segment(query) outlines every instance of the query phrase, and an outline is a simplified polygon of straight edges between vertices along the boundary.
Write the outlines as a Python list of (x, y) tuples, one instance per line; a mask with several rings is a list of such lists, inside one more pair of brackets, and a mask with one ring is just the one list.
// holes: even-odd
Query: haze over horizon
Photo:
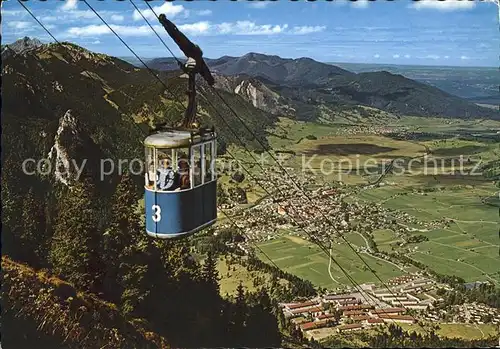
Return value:
[[(498, 65), (497, 49), (500, 44), (498, 33), (498, 11), (495, 3), (475, 1), (447, 1), (423, 0), (418, 2), (408, 1), (380, 1), (374, 2), (363, 0), (352, 2), (342, 0), (333, 2), (213, 2), (192, 2), (174, 3), (158, 1), (150, 2), (157, 13), (164, 13), (196, 43), (203, 47), (205, 57), (216, 58), (226, 55), (236, 57), (252, 52), (279, 56), (283, 58), (309, 57), (320, 62), (440, 66), (494, 67)], [(30, 2), (25, 4), (58, 40), (72, 42), (93, 51), (120, 57), (133, 56), (130, 52), (82, 1), (68, 0), (64, 2)], [(130, 2), (110, 2), (88, 1), (98, 12), (139, 56), (151, 58), (171, 56)], [(12, 42), (24, 36), (36, 37), (45, 42), (53, 41), (45, 32), (17, 2), (3, 2), (2, 13), (5, 23), (3, 30), (4, 42)], [(142, 1), (134, 1), (176, 55), (181, 55), (178, 49)]]

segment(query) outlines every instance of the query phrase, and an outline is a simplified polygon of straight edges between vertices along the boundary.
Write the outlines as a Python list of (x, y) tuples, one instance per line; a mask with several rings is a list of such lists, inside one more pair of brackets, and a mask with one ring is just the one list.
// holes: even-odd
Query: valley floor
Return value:
[[(486, 281), (500, 286), (498, 221), (499, 189), (494, 181), (500, 174), (498, 164), (493, 175), (484, 171), (500, 158), (500, 144), (496, 130), (500, 130), (500, 122), (409, 118), (411, 117), (368, 125), (320, 124), (293, 121), (284, 117), (269, 138), (275, 157), (286, 170), (285, 173), (270, 157), (254, 154), (250, 155), (240, 148), (232, 148), (249, 172), (265, 184), (264, 189), (247, 175), (241, 183), (228, 180), (226, 186), (244, 186), (250, 205), (228, 206), (234, 216), (247, 232), (251, 242), (244, 247), (254, 251), (265, 262), (275, 264), (281, 269), (329, 290), (342, 290), (353, 285), (336, 262), (359, 284), (380, 284), (378, 278), (385, 282), (399, 276), (412, 274), (425, 268), (441, 275), (456, 275), (467, 282)], [(491, 325), (442, 324), (439, 333), (445, 336), (481, 337), (492, 331)], [(399, 158), (405, 166), (414, 158), (413, 167), (397, 172), (387, 164)], [(329, 336), (329, 329), (316, 329), (318, 337)], [(393, 257), (396, 253), (412, 259), (412, 264)], [(328, 173), (320, 173), (326, 163), (333, 163)], [(293, 179), (302, 189), (294, 188)], [(314, 201), (304, 198), (303, 191)], [(255, 206), (250, 204), (260, 199)], [(318, 247), (318, 240), (324, 248)]]
[[(453, 273), (469, 281), (482, 281), (500, 282), (500, 273), (497, 267), (499, 242), (497, 234), (498, 222), (498, 189), (491, 180), (481, 175), (449, 174), (453, 169), (446, 163), (460, 155), (471, 162), (463, 165), (464, 171), (480, 171), (475, 163), (479, 158), (483, 165), (500, 157), (500, 146), (488, 137), (476, 137), (474, 141), (469, 140), (471, 133), (479, 134), (494, 127), (500, 128), (500, 124), (492, 121), (470, 125), (461, 120), (417, 120), (409, 118), (396, 124), (382, 127), (375, 125), (352, 131), (353, 135), (340, 135), (347, 132), (343, 126), (293, 122), (284, 118), (278, 130), (287, 130), (287, 139), (269, 137), (276, 154), (281, 148), (296, 154), (281, 159), (288, 172), (314, 181), (318, 187), (337, 186), (339, 177), (346, 184), (339, 189), (344, 201), (357, 205), (377, 205), (394, 215), (398, 225), (389, 229), (375, 229), (370, 236), (379, 250), (386, 252), (401, 252), (441, 274)], [(336, 266), (329, 266), (329, 256), (312, 242), (301, 241), (301, 237), (309, 240), (303, 230), (292, 227), (279, 228), (272, 234), (263, 234), (262, 239), (277, 239), (259, 245), (279, 266), (322, 287), (333, 288), (349, 282)], [(319, 168), (322, 161), (358, 161), (377, 160), (379, 166), (384, 159), (405, 158), (424, 155), (431, 151), (435, 159), (446, 162), (444, 167), (426, 169), (429, 173), (423, 173), (424, 163), (413, 169), (422, 173), (388, 174), (376, 185), (368, 185), (379, 178), (381, 174), (365, 175), (361, 166), (339, 176), (316, 172), (312, 175), (301, 170), (301, 155), (310, 154), (312, 167)], [(356, 249), (362, 249), (369, 264), (386, 280), (409, 270), (402, 265), (371, 256), (366, 238), (354, 227), (349, 227), (346, 236)], [(343, 240), (332, 243), (332, 253), (361, 283), (376, 281), (370, 272), (362, 269), (357, 257)], [(267, 190), (274, 190), (277, 184), (290, 188), (294, 195), (301, 195), (274, 164), (269, 157), (263, 165), (277, 181), (268, 181)], [(249, 198), (262, 197), (263, 189), (247, 176), (244, 183)], [(318, 200), (314, 205), (305, 201), (304, 205), (313, 205), (323, 208), (333, 203), (327, 199), (314, 198)], [(257, 166), (242, 165), (250, 169), (254, 176), (266, 183)], [(349, 208), (337, 212), (330, 219), (336, 222), (343, 219)], [(264, 159), (255, 155), (253, 159), (240, 149), (242, 159), (250, 162)], [(407, 241), (413, 235), (423, 235), (427, 241), (415, 243)], [(303, 205), (291, 194), (286, 199), (292, 207)], [(314, 195), (312, 189), (302, 187), (310, 195)], [(309, 133), (317, 139), (304, 139)], [(260, 206), (271, 206), (265, 200)], [(403, 137), (395, 137), (394, 133), (403, 134)], [(412, 139), (420, 136), (423, 140), (417, 141)], [(268, 209), (270, 217), (276, 213)], [(364, 155), (358, 155), (358, 150), (364, 151)], [(421, 135), (432, 129), (433, 133)], [(407, 138), (412, 140), (401, 140), (395, 138)], [(295, 220), (302, 218), (299, 213)], [(333, 239), (325, 239), (328, 244)], [(265, 214), (266, 209), (258, 211)], [(322, 234), (319, 230), (313, 234)], [(242, 216), (243, 223), (247, 220)]]

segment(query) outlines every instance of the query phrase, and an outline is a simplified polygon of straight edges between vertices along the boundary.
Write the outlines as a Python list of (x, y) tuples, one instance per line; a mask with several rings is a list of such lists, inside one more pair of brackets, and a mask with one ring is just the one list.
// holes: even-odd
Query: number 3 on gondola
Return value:
[(152, 206), (153, 212), (153, 218), (152, 218), (155, 223), (158, 223), (161, 219), (161, 210), (160, 206), (156, 205), (154, 205)]

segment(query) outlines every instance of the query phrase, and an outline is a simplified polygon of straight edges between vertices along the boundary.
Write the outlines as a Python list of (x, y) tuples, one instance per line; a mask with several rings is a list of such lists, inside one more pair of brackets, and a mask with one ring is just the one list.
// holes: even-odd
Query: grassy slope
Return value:
[(15, 332), (15, 324), (20, 322), (37, 328), (44, 334), (52, 336), (55, 345), (71, 348), (110, 346), (116, 348), (136, 347), (147, 348), (165, 348), (169, 347), (165, 339), (152, 332), (148, 332), (138, 321), (127, 319), (117, 311), (116, 306), (105, 302), (93, 295), (79, 292), (69, 284), (57, 278), (49, 276), (42, 272), (38, 272), (24, 265), (11, 261), (8, 257), (2, 256), (4, 303), (3, 309), (4, 325), (11, 326), (11, 331), (5, 332), (3, 338), (4, 344), (24, 335)]
[[(265, 285), (270, 281), (271, 275), (265, 272), (259, 271), (250, 271), (245, 267), (238, 263), (234, 262), (229, 266), (227, 262), (221, 258), (218, 260), (217, 269), (221, 278), (220, 285), (220, 294), (223, 296), (235, 296), (238, 285), (241, 283), (245, 290), (249, 292), (253, 292), (257, 290), (256, 286)], [(253, 283), (256, 278), (263, 278), (264, 281), (259, 282), (257, 285)], [(289, 283), (285, 280), (281, 279), (279, 282), (284, 284)]]

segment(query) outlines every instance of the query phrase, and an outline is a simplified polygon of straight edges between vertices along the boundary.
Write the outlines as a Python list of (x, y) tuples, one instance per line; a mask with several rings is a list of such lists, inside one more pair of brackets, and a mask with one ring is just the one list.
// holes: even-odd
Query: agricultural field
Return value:
[[(402, 176), (388, 175), (383, 186), (362, 191), (357, 196), (358, 200), (377, 203), (385, 207), (407, 213), (421, 222), (431, 222), (445, 219), (449, 222), (440, 229), (414, 232), (428, 237), (429, 241), (405, 246), (410, 249), (409, 256), (436, 271), (445, 274), (454, 274), (468, 281), (487, 280), (500, 284), (500, 264), (498, 229), (500, 223), (499, 210), (498, 189), (492, 181), (479, 175), (454, 175), (438, 173)], [(500, 158), (499, 143), (486, 140), (467, 140), (449, 137), (442, 139), (428, 140), (421, 142), (432, 150), (433, 156), (448, 159), (462, 155), (464, 159), (473, 159), (472, 164), (465, 164), (464, 169), (473, 169), (475, 159), (479, 159), (484, 162), (492, 161)], [(393, 251), (397, 239), (388, 232), (374, 232), (374, 239), (382, 251)], [(469, 127), (480, 134), (480, 124), (466, 126), (463, 121), (444, 125), (440, 128), (450, 132), (459, 128)]]
[(405, 117), (391, 121), (389, 119), (387, 125), (391, 127), (408, 127), (414, 130), (433, 133), (448, 132), (455, 132), (464, 129), (476, 131), (482, 131), (486, 130), (492, 132), (500, 131), (500, 122), (495, 120), (475, 120), (453, 119), (448, 119), (425, 117), (427, 118), (406, 116)]
[[(487, 120), (470, 121), (464, 120), (385, 116), (371, 126), (383, 126), (397, 132), (404, 130), (414, 133), (418, 138), (404, 139), (394, 135), (365, 131), (351, 133), (357, 126), (352, 124), (351, 117), (323, 124), (280, 118), (278, 126), (269, 131), (268, 140), (275, 158), (296, 174), (301, 173), (305, 162), (312, 169), (318, 182), (342, 181), (352, 187), (352, 193), (345, 200), (380, 204), (386, 208), (406, 213), (418, 221), (409, 225), (415, 235), (425, 235), (429, 241), (404, 246), (406, 255), (440, 273), (457, 275), (468, 281), (488, 280), (500, 283), (498, 227), (500, 223), (498, 189), (491, 178), (485, 178), (479, 173), (469, 173), (490, 162), (500, 159), (500, 145), (496, 133), (500, 128), (500, 122)], [(280, 238), (262, 243), (260, 247), (284, 270), (309, 280), (319, 286), (333, 288), (349, 283), (339, 268), (314, 244), (285, 233)], [(345, 243), (333, 243), (332, 252), (338, 262), (360, 283), (377, 281)], [(233, 147), (229, 150), (252, 174), (262, 171), (256, 162), (265, 167), (276, 165), (268, 154), (249, 154), (239, 147)], [(397, 251), (403, 239), (390, 229), (373, 232), (373, 238), (380, 251), (390, 252)], [(232, 183), (226, 175), (220, 179), (225, 186), (237, 185), (245, 188), (250, 205), (267, 194), (245, 173), (244, 181), (238, 184)], [(384, 280), (403, 273), (396, 266), (363, 253), (363, 257)], [(404, 171), (391, 172), (384, 176), (378, 186), (366, 186), (377, 180), (383, 168), (396, 158), (401, 159)], [(366, 243), (360, 234), (347, 235), (348, 240), (355, 246), (364, 247)], [(433, 228), (424, 228), (431, 222), (435, 223)], [(416, 159), (408, 168), (409, 159)], [(321, 174), (320, 168), (327, 170)], [(370, 126), (368, 122), (362, 126)]]
[[(259, 244), (260, 249), (272, 259), (280, 269), (296, 275), (302, 278), (310, 281), (317, 286), (328, 288), (336, 288), (345, 285), (351, 285), (349, 279), (345, 277), (342, 271), (334, 262), (330, 263), (328, 255), (319, 248), (316, 244), (295, 236), (284, 235), (279, 238)], [(376, 278), (363, 263), (347, 245), (343, 243), (333, 243), (331, 247), (331, 253), (334, 258), (347, 273), (359, 284), (363, 283), (378, 282)], [(404, 275), (403, 271), (385, 261), (374, 258), (366, 254), (362, 254), (362, 257), (372, 269), (376, 271), (377, 275), (384, 281), (397, 276)], [(259, 256), (264, 260), (265, 256)]]
[[(408, 159), (417, 156), (425, 155), (426, 147), (414, 142), (394, 139), (365, 130), (358, 133), (353, 131), (360, 132), (359, 126), (365, 127), (371, 125), (361, 122), (357, 125), (339, 124), (327, 125), (314, 123), (298, 122), (282, 118), (278, 130), (287, 129), (286, 138), (273, 135), (268, 137), (269, 143), (282, 159), (284, 165), (292, 167), (299, 171), (305, 170), (307, 174), (315, 175), (321, 181), (341, 181), (353, 185), (371, 182), (373, 174), (376, 177), (383, 167), (388, 165), (393, 159), (398, 158)], [(378, 121), (383, 123), (383, 119)]]
[[(479, 325), (471, 324), (447, 324), (439, 323), (436, 332), (440, 336), (449, 338), (478, 339), (486, 338), (492, 335), (498, 335), (499, 333), (497, 326), (490, 324), (483, 324)], [(322, 328), (308, 331), (307, 336), (315, 339), (321, 342), (337, 338), (346, 339), (346, 334), (338, 334), (335, 327), (330, 327), (328, 328)], [(369, 336), (376, 333), (377, 329), (364, 329), (364, 330), (350, 334), (347, 336), (352, 344), (356, 344), (361, 347), (366, 347), (367, 343), (363, 342), (361, 338), (367, 338), (364, 336)], [(420, 326), (416, 324), (398, 324), (402, 329), (408, 332), (415, 332), (424, 335), (429, 331), (430, 326), (436, 325), (435, 323), (431, 324), (427, 323), (424, 326), (425, 330)]]
[[(450, 338), (479, 339), (486, 338), (492, 335), (498, 335), (499, 333), (498, 327), (493, 324), (463, 324), (459, 323), (453, 324), (447, 324), (442, 323), (438, 324), (439, 329), (435, 332), (441, 336)], [(420, 326), (413, 324), (399, 324), (400, 327), (407, 331), (412, 331), (423, 334), (424, 330)], [(425, 324), (426, 326), (430, 324)]]
[[(405, 195), (394, 195), (394, 188), (377, 188), (371, 193), (364, 192), (360, 195), (360, 199), (379, 203), (388, 208), (405, 212), (423, 222), (437, 221), (446, 218), (449, 222), (440, 229), (415, 231), (414, 234), (425, 235), (430, 241), (407, 245), (410, 250), (409, 256), (434, 270), (443, 274), (454, 274), (463, 278), (468, 281), (487, 280), (500, 283), (498, 225), (499, 227), (498, 207), (484, 204), (480, 198), (492, 196), (494, 192), (483, 186), (478, 188), (451, 188), (439, 191), (424, 193), (405, 193)], [(388, 232), (374, 232), (374, 239), (382, 251), (391, 252), (398, 240)]]
[[(360, 125), (367, 127), (373, 126), (382, 127), (365, 122), (357, 125), (339, 124), (324, 124), (280, 118), (277, 126), (268, 131), (268, 140), (274, 158), (280, 161), (281, 165), (295, 169), (300, 174), (305, 167), (306, 173), (315, 175), (319, 181), (341, 181), (352, 185), (367, 184), (375, 181), (384, 168), (387, 168), (392, 160), (399, 159), (394, 171), (405, 171), (403, 175), (387, 175), (386, 182), (399, 187), (418, 185), (428, 185), (435, 186), (453, 184), (482, 184), (486, 180), (480, 176), (465, 176), (455, 172), (462, 170), (466, 172), (472, 170), (476, 164), (484, 164), (492, 160), (500, 158), (500, 146), (498, 140), (480, 132), (500, 128), (500, 122), (491, 121), (469, 122), (461, 120), (451, 120), (419, 118), (384, 119), (378, 121), (395, 131), (409, 128), (417, 132), (442, 132), (434, 139), (428, 135), (420, 139), (403, 140), (380, 134), (374, 129), (371, 134), (369, 128), (359, 133), (352, 133)], [(246, 152), (242, 147), (232, 146), (229, 150), (242, 164), (250, 172), (261, 172), (261, 167), (257, 163), (265, 167), (276, 166), (275, 161), (266, 152), (259, 154)], [(469, 134), (466, 138), (462, 133), (476, 130), (480, 134), (471, 140)], [(230, 155), (222, 158), (225, 167), (233, 161)], [(429, 150), (433, 152), (424, 166), (423, 157)], [(460, 155), (464, 155), (464, 163), (460, 165)], [(259, 190), (255, 190), (256, 197), (260, 196)], [(409, 167), (407, 163), (414, 159)], [(434, 166), (435, 159), (440, 160)], [(249, 189), (251, 194), (255, 189)]]
[(402, 239), (397, 237), (393, 230), (383, 229), (385, 230), (377, 230), (373, 232), (373, 238), (379, 250), (387, 253), (392, 252), (394, 248), (398, 243), (402, 242)]

